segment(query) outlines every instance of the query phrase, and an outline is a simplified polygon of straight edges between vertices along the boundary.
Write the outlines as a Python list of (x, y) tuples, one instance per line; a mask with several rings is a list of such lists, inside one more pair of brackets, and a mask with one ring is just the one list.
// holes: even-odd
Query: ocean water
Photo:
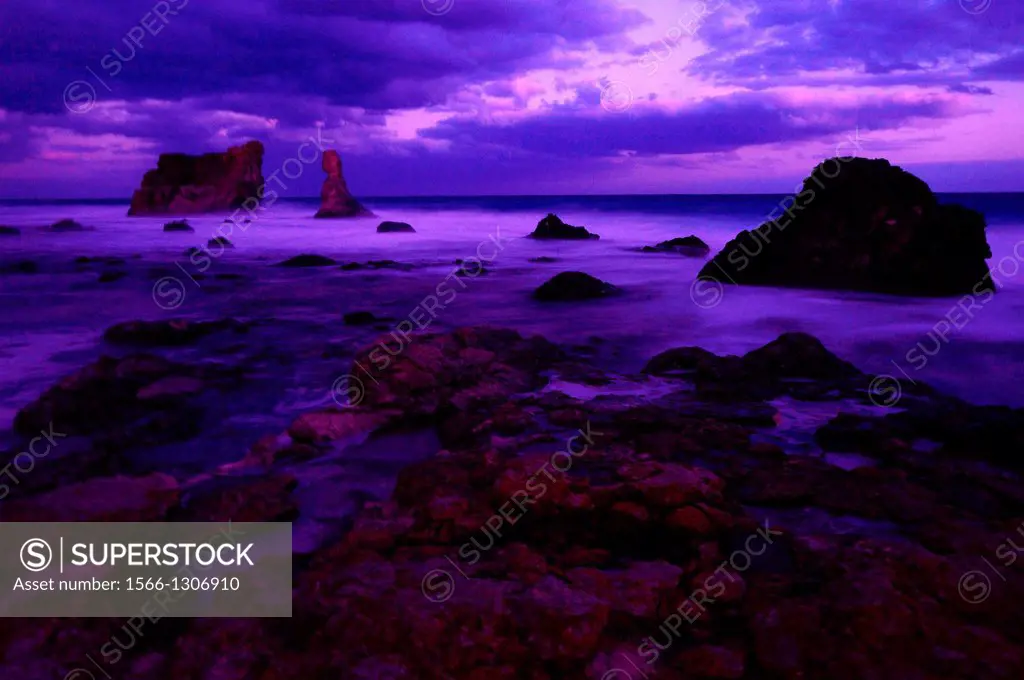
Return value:
[[(56, 381), (103, 353), (119, 353), (102, 342), (102, 331), (114, 323), (135, 319), (232, 317), (266, 321), (248, 340), (269, 359), (259, 394), (222, 412), (223, 421), (250, 436), (274, 429), (303, 409), (331, 402), (331, 384), (348, 369), (352, 351), (371, 342), (382, 331), (342, 325), (342, 314), (360, 309), (391, 318), (388, 328), (409, 317), (433, 330), (483, 323), (510, 327), (563, 343), (588, 344), (611, 367), (635, 373), (658, 351), (679, 346), (699, 346), (718, 353), (744, 353), (788, 331), (806, 331), (866, 372), (927, 383), (975, 403), (1024, 405), (1024, 195), (942, 195), (943, 202), (959, 202), (986, 213), (1000, 292), (967, 314), (957, 311), (958, 298), (920, 299), (856, 293), (747, 287), (693, 288), (704, 259), (638, 252), (637, 248), (677, 236), (698, 235), (716, 251), (740, 230), (761, 224), (783, 196), (522, 197), (366, 199), (376, 218), (315, 221), (316, 199), (277, 202), (243, 230), (222, 224), (224, 215), (188, 218), (196, 233), (164, 233), (165, 218), (128, 218), (126, 202), (0, 202), (0, 223), (21, 228), (21, 237), (0, 237), (0, 267), (25, 259), (37, 263), (38, 273), (0, 273), (0, 431), (8, 428), (15, 411)], [(546, 305), (533, 302), (529, 293), (551, 276), (564, 270), (584, 271), (625, 289), (622, 297), (594, 302)], [(524, 238), (548, 211), (601, 235), (599, 242), (543, 242)], [(337, 267), (291, 269), (271, 266), (299, 253), (316, 253), (347, 263), (389, 259), (413, 266), (410, 270), (343, 270)], [(101, 267), (75, 265), (77, 256), (125, 258), (126, 277), (108, 284), (96, 281)], [(197, 264), (182, 253), (189, 247), (203, 244), (221, 229), (236, 246)], [(456, 258), (483, 257), (487, 272), (474, 277), (453, 277)], [(48, 233), (39, 227), (70, 217), (94, 229), (80, 233)], [(374, 227), (383, 219), (410, 222), (416, 234), (377, 234)], [(541, 255), (557, 259), (551, 263), (530, 262)], [(422, 305), (434, 306), (435, 319), (424, 313)], [(325, 342), (336, 348), (324, 357)]]

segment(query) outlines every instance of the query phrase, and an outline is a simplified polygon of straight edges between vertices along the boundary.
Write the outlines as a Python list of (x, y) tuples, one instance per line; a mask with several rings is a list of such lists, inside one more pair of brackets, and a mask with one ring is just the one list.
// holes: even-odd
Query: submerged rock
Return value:
[(986, 219), (977, 212), (956, 205), (941, 205), (925, 182), (883, 159), (833, 158), (815, 168), (798, 195), (785, 200), (775, 211), (784, 214), (752, 231), (742, 231), (700, 271), (699, 277), (726, 283), (867, 291), (904, 295), (939, 296), (995, 291), (985, 259), (992, 256), (986, 237)]
[(264, 185), (262, 170), (264, 147), (259, 141), (251, 141), (243, 145), (231, 147), (225, 152), (190, 155), (179, 153), (161, 154), (157, 162), (157, 167), (144, 175), (141, 185), (132, 196), (128, 216), (179, 214), (195, 214), (233, 210), (241, 207), (247, 200), (257, 205)]
[(414, 269), (413, 265), (406, 263), (402, 263), (392, 260), (373, 260), (365, 263), (351, 262), (340, 265), (340, 269), (346, 271), (351, 271), (365, 269), (393, 269), (397, 270), (408, 271)]
[(599, 239), (599, 235), (590, 232), (584, 227), (565, 224), (557, 215), (549, 214), (540, 221), (535, 229), (528, 237), (536, 239), (559, 240), (574, 240)]
[(338, 218), (362, 216), (372, 216), (372, 212), (366, 209), (359, 201), (354, 198), (348, 188), (343, 174), (340, 156), (336, 150), (328, 150), (323, 154), (322, 169), (328, 174), (321, 188), (321, 205), (314, 217), (319, 218)]
[(612, 285), (583, 272), (562, 272), (541, 285), (533, 294), (534, 299), (541, 301), (577, 301), (607, 297), (619, 293), (620, 289)]
[(30, 260), (21, 260), (9, 263), (0, 263), (0, 273), (7, 274), (34, 274), (40, 271), (39, 265), (35, 262)]
[(163, 227), (163, 232), (195, 232), (194, 228), (185, 220), (177, 220), (166, 223)]
[(216, 247), (225, 248), (235, 248), (234, 244), (227, 238), (223, 236), (218, 236), (210, 239), (207, 243), (208, 248)]
[(66, 218), (54, 223), (45, 229), (48, 231), (55, 232), (74, 232), (87, 231), (89, 229), (76, 221), (72, 219)]
[(337, 262), (331, 258), (315, 254), (302, 254), (288, 259), (277, 264), (277, 266), (294, 268), (299, 267), (319, 267), (336, 265)]
[(710, 247), (698, 237), (691, 235), (686, 237), (677, 238), (661, 242), (654, 246), (645, 246), (642, 252), (668, 252), (677, 253), (688, 256), (701, 257), (709, 253)]
[(163, 321), (133, 321), (120, 323), (108, 328), (104, 334), (104, 340), (113, 344), (148, 348), (166, 346), (181, 346), (190, 344), (211, 334), (228, 331), (244, 334), (248, 329), (247, 325), (234, 319), (225, 319), (214, 321), (193, 321), (182, 319)]
[(385, 221), (380, 223), (376, 229), (377, 233), (415, 233), (415, 229), (407, 223), (392, 221)]
[(368, 311), (356, 311), (343, 314), (343, 322), (347, 325), (364, 325), (376, 322), (380, 320), (372, 313)]
[(108, 270), (100, 273), (97, 278), (97, 282), (104, 283), (114, 282), (126, 277), (127, 277), (128, 273), (122, 270)]

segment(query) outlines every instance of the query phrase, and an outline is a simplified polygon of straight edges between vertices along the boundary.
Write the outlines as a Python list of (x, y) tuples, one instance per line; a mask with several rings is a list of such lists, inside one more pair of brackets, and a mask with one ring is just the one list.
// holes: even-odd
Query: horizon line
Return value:
[[(768, 196), (791, 195), (791, 192), (717, 192), (681, 193), (577, 194), (418, 194), (406, 194), (361, 196), (359, 200), (367, 201), (381, 199), (458, 199), (481, 198), (575, 198), (592, 197), (615, 198), (642, 197), (691, 197), (714, 196)], [(112, 202), (117, 201), (130, 205), (132, 198), (114, 197), (80, 197), (72, 198), (52, 197), (0, 197), (0, 202), (58, 201), (65, 202), (98, 201)], [(963, 194), (982, 195), (1017, 195), (1024, 194), (1024, 188), (1012, 191), (932, 191), (937, 195)], [(306, 196), (280, 197), (278, 201), (295, 201), (320, 200), (320, 195)]]

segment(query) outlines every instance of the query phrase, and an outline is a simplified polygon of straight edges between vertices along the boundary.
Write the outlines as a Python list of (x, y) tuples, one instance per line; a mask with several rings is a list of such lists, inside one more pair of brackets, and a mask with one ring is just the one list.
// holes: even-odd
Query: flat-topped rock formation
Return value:
[(322, 167), (327, 174), (321, 190), (321, 207), (315, 215), (316, 218), (338, 218), (364, 216), (373, 216), (372, 212), (366, 209), (359, 201), (354, 198), (348, 188), (342, 172), (342, 166), (340, 156), (336, 150), (329, 150), (324, 153)]
[(209, 153), (196, 156), (178, 153), (160, 154), (156, 168), (145, 173), (140, 189), (135, 190), (128, 216), (158, 215), (181, 215), (227, 211), (239, 208), (246, 199), (260, 199), (259, 192), (264, 183), (262, 174), (263, 146), (259, 141), (251, 141), (243, 145), (231, 147), (224, 153)]
[(783, 201), (771, 216), (780, 215), (755, 230), (741, 232), (701, 270), (699, 277), (724, 283), (865, 291), (903, 295), (940, 296), (982, 292), (995, 289), (985, 260), (992, 255), (986, 240), (986, 221), (980, 213), (957, 205), (942, 205), (924, 181), (883, 159), (839, 158), (822, 162), (804, 182), (800, 193)]

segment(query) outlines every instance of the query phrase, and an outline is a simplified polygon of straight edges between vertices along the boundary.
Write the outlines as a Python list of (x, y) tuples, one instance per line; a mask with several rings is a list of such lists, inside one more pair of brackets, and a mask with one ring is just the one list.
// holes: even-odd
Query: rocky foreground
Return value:
[[(77, 447), (60, 446), (0, 503), (0, 520), (215, 521), (303, 520), (289, 465), (395, 432), (429, 429), (443, 448), (399, 473), (391, 498), (365, 503), (345, 532), (295, 559), (294, 618), (287, 620), (159, 620), (135, 634), (122, 619), (0, 621), (0, 677), (60, 678), (116, 639), (118, 656), (100, 659), (111, 676), (127, 679), (271, 680), (329, 678), (590, 678), (755, 678), (851, 680), (869, 678), (1021, 678), (1024, 671), (1024, 581), (1013, 545), (1024, 545), (1024, 487), (1020, 478), (1024, 414), (1010, 409), (974, 407), (921, 387), (903, 394), (895, 409), (879, 409), (868, 377), (805, 334), (789, 334), (741, 357), (722, 357), (688, 346), (653, 356), (641, 375), (617, 375), (594, 364), (586, 351), (481, 326), (417, 337), (395, 355), (372, 346), (355, 359), (373, 378), (344, 362), (337, 367), (350, 405), (304, 414), (284, 433), (271, 433), (211, 476), (189, 480), (161, 473), (134, 476), (128, 463), (137, 449), (194, 436), (204, 396), (245, 388), (245, 370), (174, 363), (158, 353), (215, 334), (247, 332), (243, 321), (129, 323), (108, 330), (109, 341), (145, 352), (102, 359), (55, 385), (17, 415), (16, 430), (27, 438), (50, 426), (77, 439)], [(793, 416), (829, 405), (841, 412), (805, 433), (824, 451), (855, 454), (861, 466), (838, 466), (819, 454), (795, 454)]]

